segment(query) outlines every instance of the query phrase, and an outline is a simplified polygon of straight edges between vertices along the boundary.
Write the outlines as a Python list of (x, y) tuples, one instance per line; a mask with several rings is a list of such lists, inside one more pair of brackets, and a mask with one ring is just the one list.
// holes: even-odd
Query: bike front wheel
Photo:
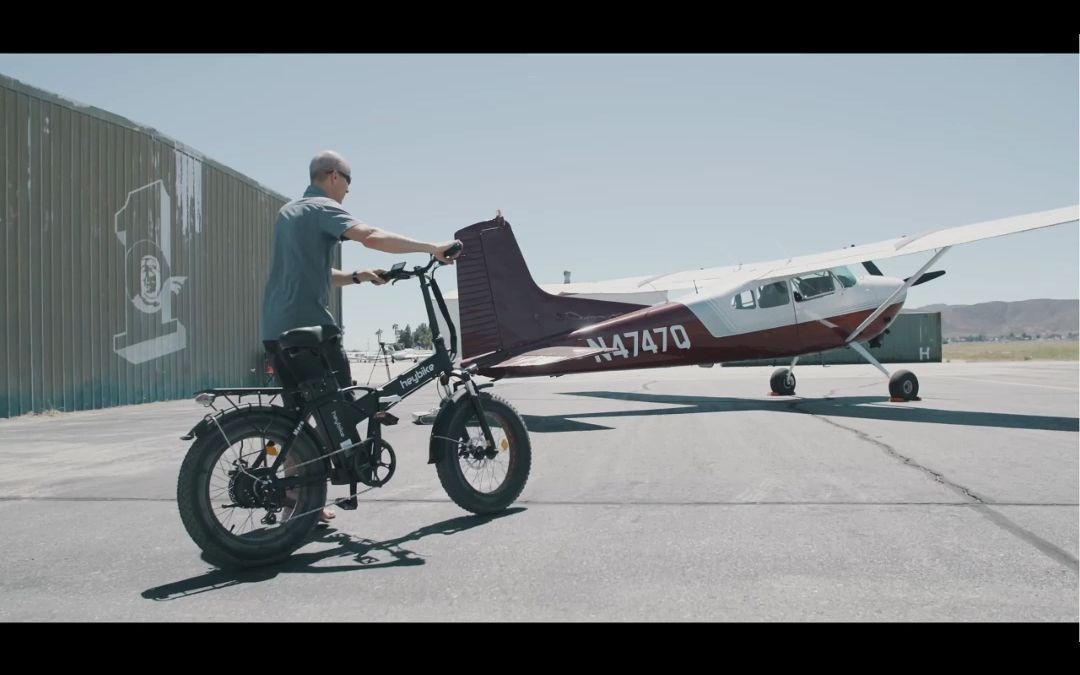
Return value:
[(449, 497), (462, 508), (475, 514), (490, 514), (503, 510), (515, 501), (524, 489), (531, 467), (531, 444), (525, 424), (519, 413), (506, 401), (496, 395), (481, 392), (481, 403), (486, 420), (492, 432), (495, 448), (488, 448), (475, 408), (468, 397), (460, 398), (441, 429), (432, 430), (442, 445), (442, 456), (436, 467), (441, 484)]

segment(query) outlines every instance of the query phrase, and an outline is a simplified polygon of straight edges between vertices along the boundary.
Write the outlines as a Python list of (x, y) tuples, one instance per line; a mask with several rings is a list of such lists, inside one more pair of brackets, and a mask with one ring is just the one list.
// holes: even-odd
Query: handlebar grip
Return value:
[(443, 252), (443, 257), (449, 257), (461, 251), (464, 245), (460, 242), (456, 242), (456, 243), (452, 245)]

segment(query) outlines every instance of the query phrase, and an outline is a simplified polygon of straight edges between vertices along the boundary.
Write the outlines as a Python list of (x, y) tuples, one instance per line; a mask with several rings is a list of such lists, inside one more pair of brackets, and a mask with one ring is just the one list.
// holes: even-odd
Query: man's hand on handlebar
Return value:
[(461, 254), (463, 247), (462, 243), (458, 240), (453, 240), (444, 243), (436, 244), (432, 253), (439, 262), (446, 264), (452, 264), (454, 260)]
[(382, 285), (387, 283), (387, 279), (383, 278), (387, 271), (383, 269), (374, 269), (358, 272), (356, 275), (360, 282), (367, 281), (375, 285)]
[(381, 282), (392, 282), (412, 278), (419, 275), (427, 274), (437, 262), (441, 264), (451, 264), (461, 253), (463, 249), (462, 243), (457, 240), (430, 246), (432, 258), (425, 267), (416, 266), (411, 270), (405, 270), (406, 262), (398, 262), (389, 270), (377, 270)]

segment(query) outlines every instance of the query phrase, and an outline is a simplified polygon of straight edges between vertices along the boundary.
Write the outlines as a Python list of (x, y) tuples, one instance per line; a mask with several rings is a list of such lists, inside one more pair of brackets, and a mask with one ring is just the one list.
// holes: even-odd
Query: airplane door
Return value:
[(793, 300), (793, 306), (800, 340), (803, 350), (808, 352), (825, 350), (841, 346), (846, 338), (846, 331), (831, 320), (848, 312), (852, 294), (856, 289), (848, 289), (827, 270), (802, 275), (788, 280)]
[(756, 298), (757, 306), (754, 313), (759, 329), (769, 329), (766, 347), (780, 354), (787, 354), (798, 346), (800, 342), (794, 304), (787, 280), (762, 285), (756, 289)]

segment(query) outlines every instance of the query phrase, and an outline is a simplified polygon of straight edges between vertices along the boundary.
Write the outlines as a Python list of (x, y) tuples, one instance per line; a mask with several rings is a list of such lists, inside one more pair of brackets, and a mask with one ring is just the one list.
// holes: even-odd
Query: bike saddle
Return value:
[(293, 329), (282, 333), (279, 339), (280, 347), (285, 348), (317, 347), (323, 343), (341, 335), (339, 327), (328, 325), (323, 326), (312, 326)]

